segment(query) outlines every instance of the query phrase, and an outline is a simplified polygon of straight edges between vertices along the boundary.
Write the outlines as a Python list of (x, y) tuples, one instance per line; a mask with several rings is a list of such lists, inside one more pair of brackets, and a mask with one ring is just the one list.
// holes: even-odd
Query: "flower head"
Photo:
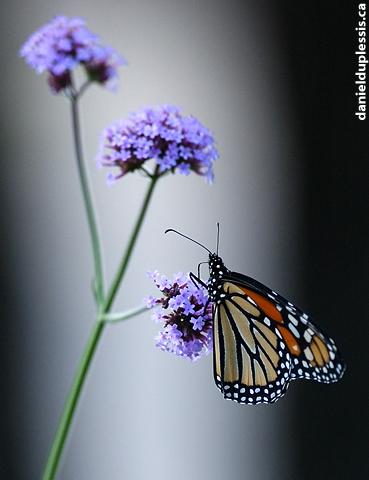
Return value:
[(46, 71), (49, 75), (48, 82), (53, 92), (58, 93), (71, 85), (71, 72), (79, 65), (84, 67), (89, 79), (112, 88), (117, 75), (117, 66), (125, 64), (124, 59), (112, 48), (101, 44), (99, 38), (87, 29), (85, 22), (82, 18), (68, 18), (64, 16), (58, 16), (32, 34), (22, 47), (20, 53), (30, 67), (35, 69), (38, 74)]
[(200, 286), (196, 287), (188, 275), (178, 274), (171, 280), (155, 271), (148, 273), (164, 296), (160, 298), (148, 297), (147, 302), (148, 308), (156, 308), (153, 315), (154, 320), (163, 324), (163, 329), (156, 338), (156, 345), (162, 350), (195, 360), (212, 350), (212, 308), (206, 289)]
[(169, 171), (187, 175), (192, 171), (205, 177), (210, 183), (213, 179), (213, 162), (218, 156), (213, 137), (209, 130), (205, 127), (195, 118), (191, 116), (183, 116), (177, 106), (163, 105), (156, 108), (147, 107), (138, 112), (131, 114), (128, 119), (117, 122), (105, 129), (102, 135), (98, 161), (103, 166), (119, 168), (119, 173), (114, 176), (110, 173), (109, 180), (121, 178), (127, 173), (139, 169), (149, 160), (153, 159), (156, 163), (159, 173), (163, 173)]

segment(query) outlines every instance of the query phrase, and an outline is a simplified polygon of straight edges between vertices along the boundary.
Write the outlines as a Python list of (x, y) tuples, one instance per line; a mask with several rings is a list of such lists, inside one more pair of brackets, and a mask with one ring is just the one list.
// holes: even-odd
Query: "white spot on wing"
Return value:
[(288, 328), (289, 326), (290, 331), (293, 333), (296, 338), (300, 338), (300, 334), (296, 328), (295, 326), (290, 323), (289, 322)]
[(305, 355), (308, 360), (311, 361), (314, 359), (312, 352), (309, 347), (306, 347), (304, 350)]
[(298, 325), (298, 321), (293, 315), (289, 314), (288, 313), (288, 317), (291, 322), (296, 326)]
[(308, 331), (307, 329), (304, 333), (304, 337), (307, 342), (310, 343), (312, 337), (311, 336), (309, 332)]

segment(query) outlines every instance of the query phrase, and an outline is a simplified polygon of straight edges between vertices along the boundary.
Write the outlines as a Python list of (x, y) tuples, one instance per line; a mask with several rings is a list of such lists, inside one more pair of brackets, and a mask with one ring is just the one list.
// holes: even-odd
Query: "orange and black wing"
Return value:
[(247, 276), (232, 273), (223, 280), (221, 298), (214, 306), (214, 376), (217, 385), (226, 398), (245, 404), (273, 403), (284, 394), (291, 380), (299, 378), (304, 378), (329, 383), (340, 380), (345, 368), (335, 343), (311, 322), (306, 314), (272, 290)]

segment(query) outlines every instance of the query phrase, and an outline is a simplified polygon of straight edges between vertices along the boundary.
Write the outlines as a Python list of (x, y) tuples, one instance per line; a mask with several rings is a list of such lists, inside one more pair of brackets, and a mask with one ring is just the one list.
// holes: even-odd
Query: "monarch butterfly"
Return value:
[(219, 223), (218, 229), (216, 254), (212, 252), (199, 242), (173, 229), (165, 230), (176, 233), (203, 247), (209, 254), (208, 262), (210, 275), (207, 284), (200, 279), (200, 263), (198, 269), (198, 275), (190, 274), (192, 281), (207, 289), (209, 298), (213, 305), (213, 366), (215, 383), (225, 398), (244, 404), (274, 403), (285, 394), (291, 380), (306, 379), (324, 383), (334, 383), (341, 378), (345, 370), (345, 365), (333, 340), (312, 322), (307, 314), (277, 293), (261, 283), (245, 275), (228, 270), (218, 253), (219, 239)]

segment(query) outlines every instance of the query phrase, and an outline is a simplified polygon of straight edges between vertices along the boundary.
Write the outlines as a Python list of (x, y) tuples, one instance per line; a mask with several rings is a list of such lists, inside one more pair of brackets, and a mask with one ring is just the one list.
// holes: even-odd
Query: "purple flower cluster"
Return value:
[(37, 73), (48, 72), (49, 76), (48, 81), (53, 92), (58, 93), (71, 85), (71, 72), (79, 65), (84, 67), (89, 79), (105, 85), (111, 88), (117, 76), (117, 66), (126, 64), (124, 59), (111, 47), (101, 45), (99, 38), (87, 29), (85, 21), (79, 18), (68, 18), (64, 16), (58, 16), (35, 32), (25, 43), (20, 50), (20, 54), (25, 60)]
[(148, 308), (158, 307), (153, 314), (153, 319), (158, 322), (163, 323), (164, 327), (156, 338), (156, 345), (162, 350), (195, 360), (212, 350), (212, 308), (206, 289), (200, 286), (196, 287), (189, 277), (180, 273), (176, 274), (172, 281), (155, 271), (148, 273), (164, 296), (160, 298), (150, 297), (145, 300)]
[(105, 129), (102, 136), (98, 160), (101, 165), (111, 167), (118, 167), (120, 171), (117, 175), (109, 174), (108, 179), (111, 183), (117, 179), (122, 177), (127, 173), (141, 168), (146, 161), (153, 160), (157, 163), (159, 174), (169, 171), (187, 175), (192, 171), (205, 177), (210, 183), (213, 179), (213, 162), (218, 156), (213, 137), (209, 130), (202, 125), (197, 119), (191, 116), (183, 116), (176, 106), (164, 105), (157, 108), (145, 108), (136, 113), (132, 113), (127, 120), (120, 121)]

